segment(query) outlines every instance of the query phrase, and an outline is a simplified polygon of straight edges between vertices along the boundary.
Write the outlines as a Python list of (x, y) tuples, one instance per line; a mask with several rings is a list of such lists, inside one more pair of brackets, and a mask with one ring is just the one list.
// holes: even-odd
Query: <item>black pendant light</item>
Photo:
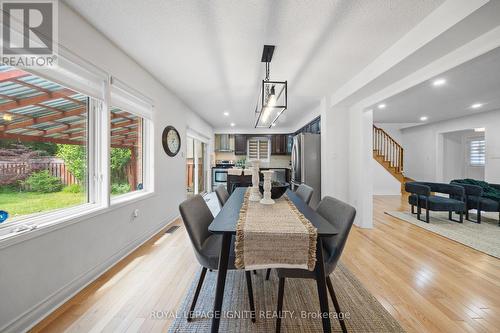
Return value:
[(264, 45), (261, 62), (265, 63), (266, 75), (262, 81), (262, 85), (255, 111), (256, 115), (256, 119), (255, 128), (271, 128), (276, 122), (279, 117), (287, 108), (287, 81), (271, 81), (269, 76), (270, 74), (270, 63), (272, 59), (275, 47), (274, 45)]

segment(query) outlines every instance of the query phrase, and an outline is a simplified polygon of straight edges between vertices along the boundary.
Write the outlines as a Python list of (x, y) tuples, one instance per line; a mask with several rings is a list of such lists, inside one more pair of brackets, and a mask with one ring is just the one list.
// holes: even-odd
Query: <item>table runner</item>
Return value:
[(305, 216), (298, 210), (290, 199), (285, 194), (272, 205), (265, 205), (249, 200), (250, 189), (246, 190), (236, 229), (235, 256), (235, 268), (250, 270), (272, 268), (294, 268), (314, 270), (316, 259), (317, 230)]

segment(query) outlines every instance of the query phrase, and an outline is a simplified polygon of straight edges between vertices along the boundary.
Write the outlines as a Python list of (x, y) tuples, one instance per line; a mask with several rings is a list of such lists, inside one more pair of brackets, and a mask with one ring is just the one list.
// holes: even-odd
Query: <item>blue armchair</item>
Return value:
[[(466, 205), (466, 219), (472, 222), (481, 223), (481, 212), (499, 212), (499, 227), (500, 225), (500, 202), (489, 198), (483, 197), (483, 188), (479, 186), (475, 185), (468, 184), (464, 184), (457, 182), (452, 181), (451, 184), (459, 185), (463, 187), (465, 191)], [(469, 210), (476, 209), (477, 211), (477, 218), (475, 222), (469, 218)], [(495, 188), (500, 189), (500, 184), (489, 184), (490, 186)]]
[[(417, 219), (421, 220), (420, 217), (422, 208), (426, 209), (426, 217), (425, 222), (429, 223), (429, 211), (445, 211), (449, 212), (449, 219), (453, 221), (463, 223), (463, 215), (466, 211), (465, 196), (465, 189), (461, 186), (451, 184), (424, 182), (409, 182), (405, 184), (405, 190), (410, 193), (409, 200), (412, 214), (415, 214), (414, 208), (417, 207)], [(457, 221), (452, 219), (453, 212), (459, 213), (460, 219)], [(437, 196), (431, 193), (437, 193), (448, 194), (449, 197)]]

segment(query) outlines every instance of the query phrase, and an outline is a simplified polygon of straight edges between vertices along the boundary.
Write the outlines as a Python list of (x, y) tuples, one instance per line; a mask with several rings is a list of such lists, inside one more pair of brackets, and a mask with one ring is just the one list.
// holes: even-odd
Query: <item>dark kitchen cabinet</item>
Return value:
[(272, 135), (271, 142), (271, 154), (274, 155), (284, 155), (288, 154), (288, 136), (284, 134), (275, 134), (277, 135)]
[(235, 155), (246, 155), (247, 153), (247, 136), (245, 135), (240, 134), (236, 134), (234, 137), (235, 142), (234, 147), (234, 151)]

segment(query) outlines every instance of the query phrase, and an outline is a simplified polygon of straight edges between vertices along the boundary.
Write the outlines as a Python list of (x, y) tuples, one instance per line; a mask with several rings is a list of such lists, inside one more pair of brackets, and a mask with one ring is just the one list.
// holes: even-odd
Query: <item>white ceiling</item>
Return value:
[[(259, 1), (151, 0), (147, 1), (131, 0), (65, 0), (68, 4), (169, 88), (197, 113), (218, 129), (228, 128), (231, 122), (237, 123), (235, 129), (252, 129), (255, 121), (253, 112), (258, 96), (259, 85), (264, 75), (264, 67), (260, 60), (263, 44), (275, 44), (276, 48), (271, 67), (271, 79), (289, 80), (289, 108), (280, 119), (278, 128), (294, 128), (306, 112), (316, 106), (322, 96), (333, 92), (356, 74), (442, 3), (445, 0), (380, 0), (376, 1), (348, 0), (296, 1), (288, 0)], [(228, 111), (231, 116), (223, 117), (223, 111)]]
[[(429, 80), (376, 104), (372, 107), (374, 111), (374, 121), (380, 123), (413, 123), (420, 122), (420, 117), (425, 116), (429, 117), (426, 123), (437, 122), (482, 112), (500, 109), (500, 48), (497, 48)], [(431, 83), (438, 78), (446, 79), (446, 84), (436, 87)], [(482, 107), (475, 109), (470, 107), (476, 103), (482, 103)], [(376, 107), (381, 103), (386, 104), (386, 108), (381, 110)]]

